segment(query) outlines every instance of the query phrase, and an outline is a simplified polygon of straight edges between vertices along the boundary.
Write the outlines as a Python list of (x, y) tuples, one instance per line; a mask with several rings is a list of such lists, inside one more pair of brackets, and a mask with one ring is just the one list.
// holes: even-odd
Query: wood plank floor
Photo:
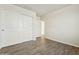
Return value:
[(47, 39), (36, 38), (38, 39), (36, 41), (30, 40), (32, 41), (25, 42), (18, 44), (6, 47), (2, 48), (0, 51), (1, 51), (0, 54), (3, 55), (79, 55), (79, 48), (68, 45), (54, 41)]

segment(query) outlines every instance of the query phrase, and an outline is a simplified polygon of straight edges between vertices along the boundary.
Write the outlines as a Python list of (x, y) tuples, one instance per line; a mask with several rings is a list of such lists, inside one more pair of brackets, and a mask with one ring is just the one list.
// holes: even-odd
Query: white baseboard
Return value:
[(76, 45), (69, 43), (57, 40), (49, 38), (50, 37), (45, 37), (48, 39), (58, 42), (65, 44), (72, 46), (77, 47), (79, 48), (79, 46), (77, 45)]

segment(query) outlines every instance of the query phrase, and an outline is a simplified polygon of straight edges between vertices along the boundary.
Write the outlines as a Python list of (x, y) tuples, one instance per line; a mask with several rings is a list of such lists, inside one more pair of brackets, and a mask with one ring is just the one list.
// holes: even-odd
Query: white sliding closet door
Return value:
[[(4, 27), (2, 34), (3, 32), (3, 34), (2, 38), (4, 35), (4, 38), (2, 39), (3, 47), (15, 44), (27, 41), (32, 40), (32, 17), (25, 15), (21, 14), (8, 11), (6, 11), (2, 14), (4, 14), (3, 17), (4, 15), (3, 21), (4, 19), (4, 25), (3, 23)], [(1, 37), (1, 33), (0, 35)]]
[[(21, 27), (22, 27), (20, 32), (19, 32), (21, 35), (21, 40), (25, 39), (23, 40), (27, 41), (32, 40), (32, 17), (23, 15), (21, 15), (21, 19), (22, 25), (20, 23)], [(22, 31), (22, 32), (21, 33), (21, 31)], [(20, 39), (20, 38), (19, 37), (19, 39)]]

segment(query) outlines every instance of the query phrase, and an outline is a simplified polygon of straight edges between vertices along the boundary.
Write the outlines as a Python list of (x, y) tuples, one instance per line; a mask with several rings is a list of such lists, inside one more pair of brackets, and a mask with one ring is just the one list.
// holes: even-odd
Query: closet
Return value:
[[(7, 5), (5, 9), (5, 7), (1, 7), (4, 9), (2, 11), (0, 8), (0, 48), (11, 45), (23, 42), (27, 41), (32, 40), (32, 35), (33, 37), (32, 32), (32, 22), (33, 18), (34, 17), (30, 16), (32, 14), (30, 13), (29, 12), (30, 15), (27, 15), (29, 14), (25, 12), (26, 14), (20, 13), (6, 9), (7, 7), (8, 9)], [(15, 6), (11, 6), (11, 7), (8, 8), (14, 8), (15, 10)], [(16, 9), (17, 11), (19, 10), (17, 9)], [(19, 7), (19, 9), (20, 9), (20, 8)]]

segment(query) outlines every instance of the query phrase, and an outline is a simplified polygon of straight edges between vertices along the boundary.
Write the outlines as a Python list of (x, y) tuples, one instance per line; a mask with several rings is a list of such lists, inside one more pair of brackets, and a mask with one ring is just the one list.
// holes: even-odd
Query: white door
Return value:
[(31, 17), (24, 15), (12, 12), (10, 12), (6, 11), (8, 12), (4, 12), (4, 20), (3, 18), (4, 22), (3, 26), (4, 24), (4, 29), (2, 30), (3, 32), (2, 31), (4, 38), (2, 38), (3, 47), (15, 44), (23, 42), (30, 40), (32, 40), (32, 17)]
[[(23, 23), (19, 25), (21, 25), (21, 29), (20, 27), (18, 27), (22, 30), (18, 32), (22, 35), (20, 35), (21, 39), (22, 42), (23, 40), (26, 41), (32, 40), (32, 17), (24, 15), (20, 15), (21, 19), (20, 17), (20, 21)], [(20, 39), (20, 38), (19, 37), (19, 39)]]

